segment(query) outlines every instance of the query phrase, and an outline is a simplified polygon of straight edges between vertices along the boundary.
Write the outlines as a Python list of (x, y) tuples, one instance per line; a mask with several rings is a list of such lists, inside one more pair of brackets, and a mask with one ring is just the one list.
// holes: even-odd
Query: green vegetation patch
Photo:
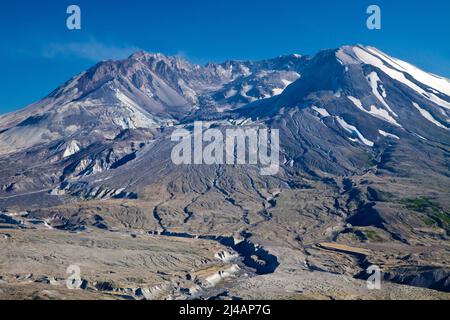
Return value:
[(424, 221), (427, 225), (432, 226), (438, 226), (446, 230), (449, 235), (450, 233), (450, 212), (446, 211), (436, 202), (432, 198), (426, 197), (420, 197), (416, 198), (412, 198), (404, 199), (400, 203), (404, 204), (407, 209), (417, 212), (425, 214)]
[(353, 228), (349, 230), (349, 232), (350, 236), (354, 239), (363, 240), (361, 241), (366, 241), (368, 240), (376, 242), (380, 242), (384, 241), (383, 237), (379, 235), (376, 231), (368, 229), (364, 229), (358, 228), (359, 229)]
[(369, 230), (365, 229), (367, 230), (362, 230), (362, 231), (366, 237), (370, 240), (380, 242), (384, 239), (378, 234), (378, 233), (372, 230)]
[(426, 197), (421, 197), (417, 198), (411, 198), (405, 199), (401, 201), (406, 207), (407, 209), (412, 210), (418, 212), (424, 213), (431, 210), (432, 211), (437, 211), (441, 210), (439, 204), (435, 203), (432, 198)]

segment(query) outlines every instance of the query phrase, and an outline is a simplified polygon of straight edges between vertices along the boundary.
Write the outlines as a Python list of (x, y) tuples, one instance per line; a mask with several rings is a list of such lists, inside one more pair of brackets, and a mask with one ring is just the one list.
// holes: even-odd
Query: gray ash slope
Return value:
[[(377, 246), (380, 253), (391, 253), (389, 243), (418, 251), (417, 256), (402, 258), (399, 249), (392, 254), (389, 278), (404, 283), (420, 283), (425, 286), (448, 290), (445, 280), (448, 260), (439, 255), (448, 248), (450, 202), (448, 195), (450, 191), (450, 80), (427, 73), (371, 47), (349, 46), (333, 50), (325, 50), (312, 57), (293, 55), (257, 62), (230, 61), (221, 64), (195, 65), (178, 58), (140, 52), (122, 61), (106, 61), (73, 78), (42, 100), (20, 111), (0, 117), (0, 209), (18, 208), (75, 228), (80, 223), (90, 224), (84, 216), (86, 209), (75, 209), (78, 202), (87, 200), (136, 201), (134, 212), (149, 211), (160, 232), (183, 232), (194, 235), (229, 235), (246, 238), (269, 247), (275, 255), (284, 240), (307, 251), (308, 243), (326, 240)], [(232, 125), (258, 125), (280, 129), (282, 168), (277, 176), (263, 177), (256, 166), (175, 166), (170, 159), (172, 145), (169, 134), (177, 127), (190, 128), (194, 120), (208, 120), (210, 125), (222, 128)], [(310, 269), (334, 272), (342, 272), (310, 253)], [(428, 274), (412, 276), (404, 261), (412, 265), (418, 264), (438, 275), (427, 280)], [(416, 247), (434, 246), (437, 257), (424, 257)], [(372, 260), (388, 264), (382, 257), (374, 256)]]

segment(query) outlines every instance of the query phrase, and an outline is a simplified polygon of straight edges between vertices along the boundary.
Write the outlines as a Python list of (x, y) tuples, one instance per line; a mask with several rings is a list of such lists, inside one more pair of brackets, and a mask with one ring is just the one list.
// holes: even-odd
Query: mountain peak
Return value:
[(170, 57), (158, 52), (156, 53), (151, 53), (144, 50), (140, 50), (132, 54), (128, 59), (133, 60), (140, 60), (153, 59), (159, 59), (157, 60), (166, 59)]

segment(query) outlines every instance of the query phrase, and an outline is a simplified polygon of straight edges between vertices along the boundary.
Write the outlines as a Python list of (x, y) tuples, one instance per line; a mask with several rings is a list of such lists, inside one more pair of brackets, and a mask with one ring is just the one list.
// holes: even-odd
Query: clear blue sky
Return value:
[[(67, 79), (89, 67), (99, 60), (123, 58), (137, 49), (182, 56), (197, 63), (230, 59), (258, 59), (292, 53), (314, 54), (321, 49), (338, 47), (342, 45), (359, 43), (373, 45), (390, 54), (413, 63), (427, 70), (450, 78), (450, 1), (446, 0), (371, 0), (312, 0), (120, 0), (1, 0), (0, 8), (0, 114), (20, 108), (43, 97)], [(82, 10), (82, 31), (69, 31), (66, 27), (66, 10), (69, 4), (78, 4)], [(382, 31), (369, 31), (366, 27), (366, 8), (371, 4), (378, 4), (382, 10)]]

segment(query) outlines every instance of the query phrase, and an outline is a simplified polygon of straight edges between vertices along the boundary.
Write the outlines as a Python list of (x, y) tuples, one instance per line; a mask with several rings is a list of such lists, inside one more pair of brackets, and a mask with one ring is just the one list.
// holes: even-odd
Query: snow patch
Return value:
[(371, 141), (365, 138), (356, 127), (349, 124), (342, 118), (340, 117), (336, 117), (337, 120), (340, 126), (345, 130), (353, 135), (356, 135), (361, 142), (367, 146), (372, 147), (374, 146), (374, 142)]
[(276, 88), (272, 89), (272, 92), (273, 96), (280, 95), (288, 86), (294, 82), (286, 79), (281, 79), (282, 84), (283, 82), (283, 87), (279, 88)]
[(288, 86), (294, 82), (295, 81), (292, 81), (285, 79), (280, 80), (282, 81), (285, 87), (284, 88), (288, 87)]
[(71, 140), (66, 146), (65, 150), (63, 154), (63, 158), (66, 158), (71, 156), (77, 153), (81, 150), (81, 147), (77, 140)]
[[(396, 117), (398, 117), (398, 116), (390, 107), (386, 102), (383, 97), (386, 97), (387, 95), (382, 84), (380, 86), (379, 83), (382, 83), (377, 73), (373, 72), (369, 74), (368, 79), (372, 89), (372, 92), (379, 101), (385, 106), (388, 111)], [(378, 92), (379, 87), (382, 91), (382, 95), (381, 96), (379, 90)]]
[(427, 141), (429, 140), (424, 137), (418, 134), (414, 133), (413, 132), (414, 135), (423, 140)]
[(351, 101), (352, 101), (355, 106), (362, 111), (367, 113), (368, 111), (363, 108), (362, 103), (360, 100), (352, 96), (348, 96), (347, 98)]
[(399, 140), (401, 139), (397, 136), (393, 134), (385, 132), (386, 131), (379, 130), (379, 132), (382, 136), (392, 138)]
[(418, 110), (423, 117), (435, 125), (439, 127), (444, 129), (449, 130), (449, 128), (448, 128), (435, 119), (428, 111), (420, 107), (417, 103), (413, 102), (414, 107)]
[(384, 62), (382, 58), (377, 54), (373, 50), (369, 52), (359, 47), (354, 47), (353, 51), (362, 62), (376, 67), (382, 70), (386, 74), (393, 79), (400, 82), (409, 87), (418, 93), (434, 103), (446, 109), (450, 109), (450, 103), (443, 100), (434, 94), (426, 91), (419, 86), (414, 83), (406, 78), (404, 73), (388, 66)]
[(399, 127), (401, 127), (401, 125), (384, 109), (378, 109), (376, 106), (372, 105), (371, 105), (369, 113), (374, 116), (381, 119), (386, 121)]
[(382, 120), (386, 121), (399, 127), (401, 127), (401, 126), (387, 111), (383, 109), (379, 109), (375, 106), (371, 106), (369, 111), (364, 108), (361, 101), (358, 99), (354, 97), (350, 96), (346, 97), (351, 101), (352, 101), (355, 106), (360, 110), (373, 116)]
[(374, 48), (370, 47), (366, 49), (373, 54), (390, 62), (396, 67), (412, 76), (415, 80), (427, 86), (431, 89), (436, 93), (436, 90), (450, 97), (450, 80), (425, 72), (414, 66), (408, 63), (392, 57), (387, 55)]
[(282, 92), (284, 91), (284, 88), (274, 88), (272, 91), (273, 96), (279, 95), (283, 93)]
[(312, 109), (318, 113), (323, 117), (329, 117), (331, 116), (326, 109), (317, 107), (316, 106), (312, 106)]

